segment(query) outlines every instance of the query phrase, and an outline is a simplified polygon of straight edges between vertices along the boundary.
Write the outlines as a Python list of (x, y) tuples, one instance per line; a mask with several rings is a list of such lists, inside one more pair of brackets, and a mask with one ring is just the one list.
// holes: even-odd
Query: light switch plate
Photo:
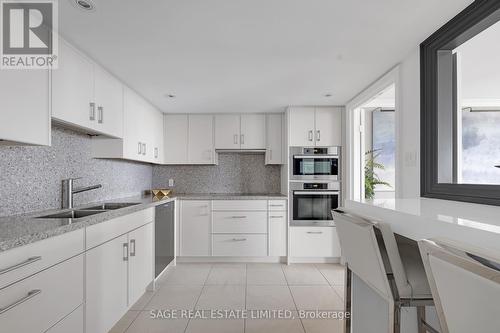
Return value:
[(169, 187), (173, 187), (174, 185), (174, 180), (173, 179), (169, 179), (168, 181), (168, 185)]

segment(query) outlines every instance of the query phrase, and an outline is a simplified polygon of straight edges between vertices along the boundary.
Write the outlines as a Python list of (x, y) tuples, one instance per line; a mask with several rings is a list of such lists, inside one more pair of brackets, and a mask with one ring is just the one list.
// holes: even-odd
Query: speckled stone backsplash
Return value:
[(276, 193), (280, 193), (280, 173), (281, 167), (278, 165), (265, 165), (265, 161), (264, 154), (252, 154), (220, 153), (218, 159), (220, 165), (192, 165), (170, 166), (153, 166), (153, 187), (168, 187), (168, 181), (170, 178), (174, 180), (174, 192), (179, 193), (245, 193), (249, 194)]
[(82, 193), (76, 194), (74, 198), (76, 205), (98, 201), (137, 195), (146, 189), (151, 189), (152, 171), (151, 165), (123, 161), (91, 159), (91, 140), (89, 136), (59, 127), (52, 127), (52, 147), (6, 147), (0, 146), (0, 216), (5, 216), (41, 210), (61, 208), (61, 180), (68, 178), (84, 177), (74, 182), (76, 187), (97, 184), (102, 184), (102, 188)]

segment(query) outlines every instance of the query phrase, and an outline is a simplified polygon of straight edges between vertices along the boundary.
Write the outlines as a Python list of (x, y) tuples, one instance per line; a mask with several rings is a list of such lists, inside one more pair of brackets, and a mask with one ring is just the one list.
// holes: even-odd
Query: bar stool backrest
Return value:
[(468, 333), (472, 332), (493, 333), (500, 332), (500, 257), (494, 257), (490, 254), (486, 254), (483, 250), (473, 249), (469, 246), (452, 241), (442, 240), (419, 240), (419, 246), (437, 310), (442, 332), (447, 333)]

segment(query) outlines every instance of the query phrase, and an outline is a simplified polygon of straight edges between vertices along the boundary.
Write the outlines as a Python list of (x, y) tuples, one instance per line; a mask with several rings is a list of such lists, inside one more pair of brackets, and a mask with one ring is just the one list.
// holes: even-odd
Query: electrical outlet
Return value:
[(169, 179), (168, 181), (168, 185), (169, 187), (173, 187), (174, 185), (174, 180), (173, 179)]

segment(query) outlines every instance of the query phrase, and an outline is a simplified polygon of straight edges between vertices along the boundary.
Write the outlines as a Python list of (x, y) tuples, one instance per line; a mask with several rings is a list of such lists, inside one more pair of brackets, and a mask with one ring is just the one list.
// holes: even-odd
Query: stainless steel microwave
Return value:
[(340, 147), (292, 147), (290, 150), (290, 179), (302, 181), (317, 180), (337, 181), (340, 180)]

